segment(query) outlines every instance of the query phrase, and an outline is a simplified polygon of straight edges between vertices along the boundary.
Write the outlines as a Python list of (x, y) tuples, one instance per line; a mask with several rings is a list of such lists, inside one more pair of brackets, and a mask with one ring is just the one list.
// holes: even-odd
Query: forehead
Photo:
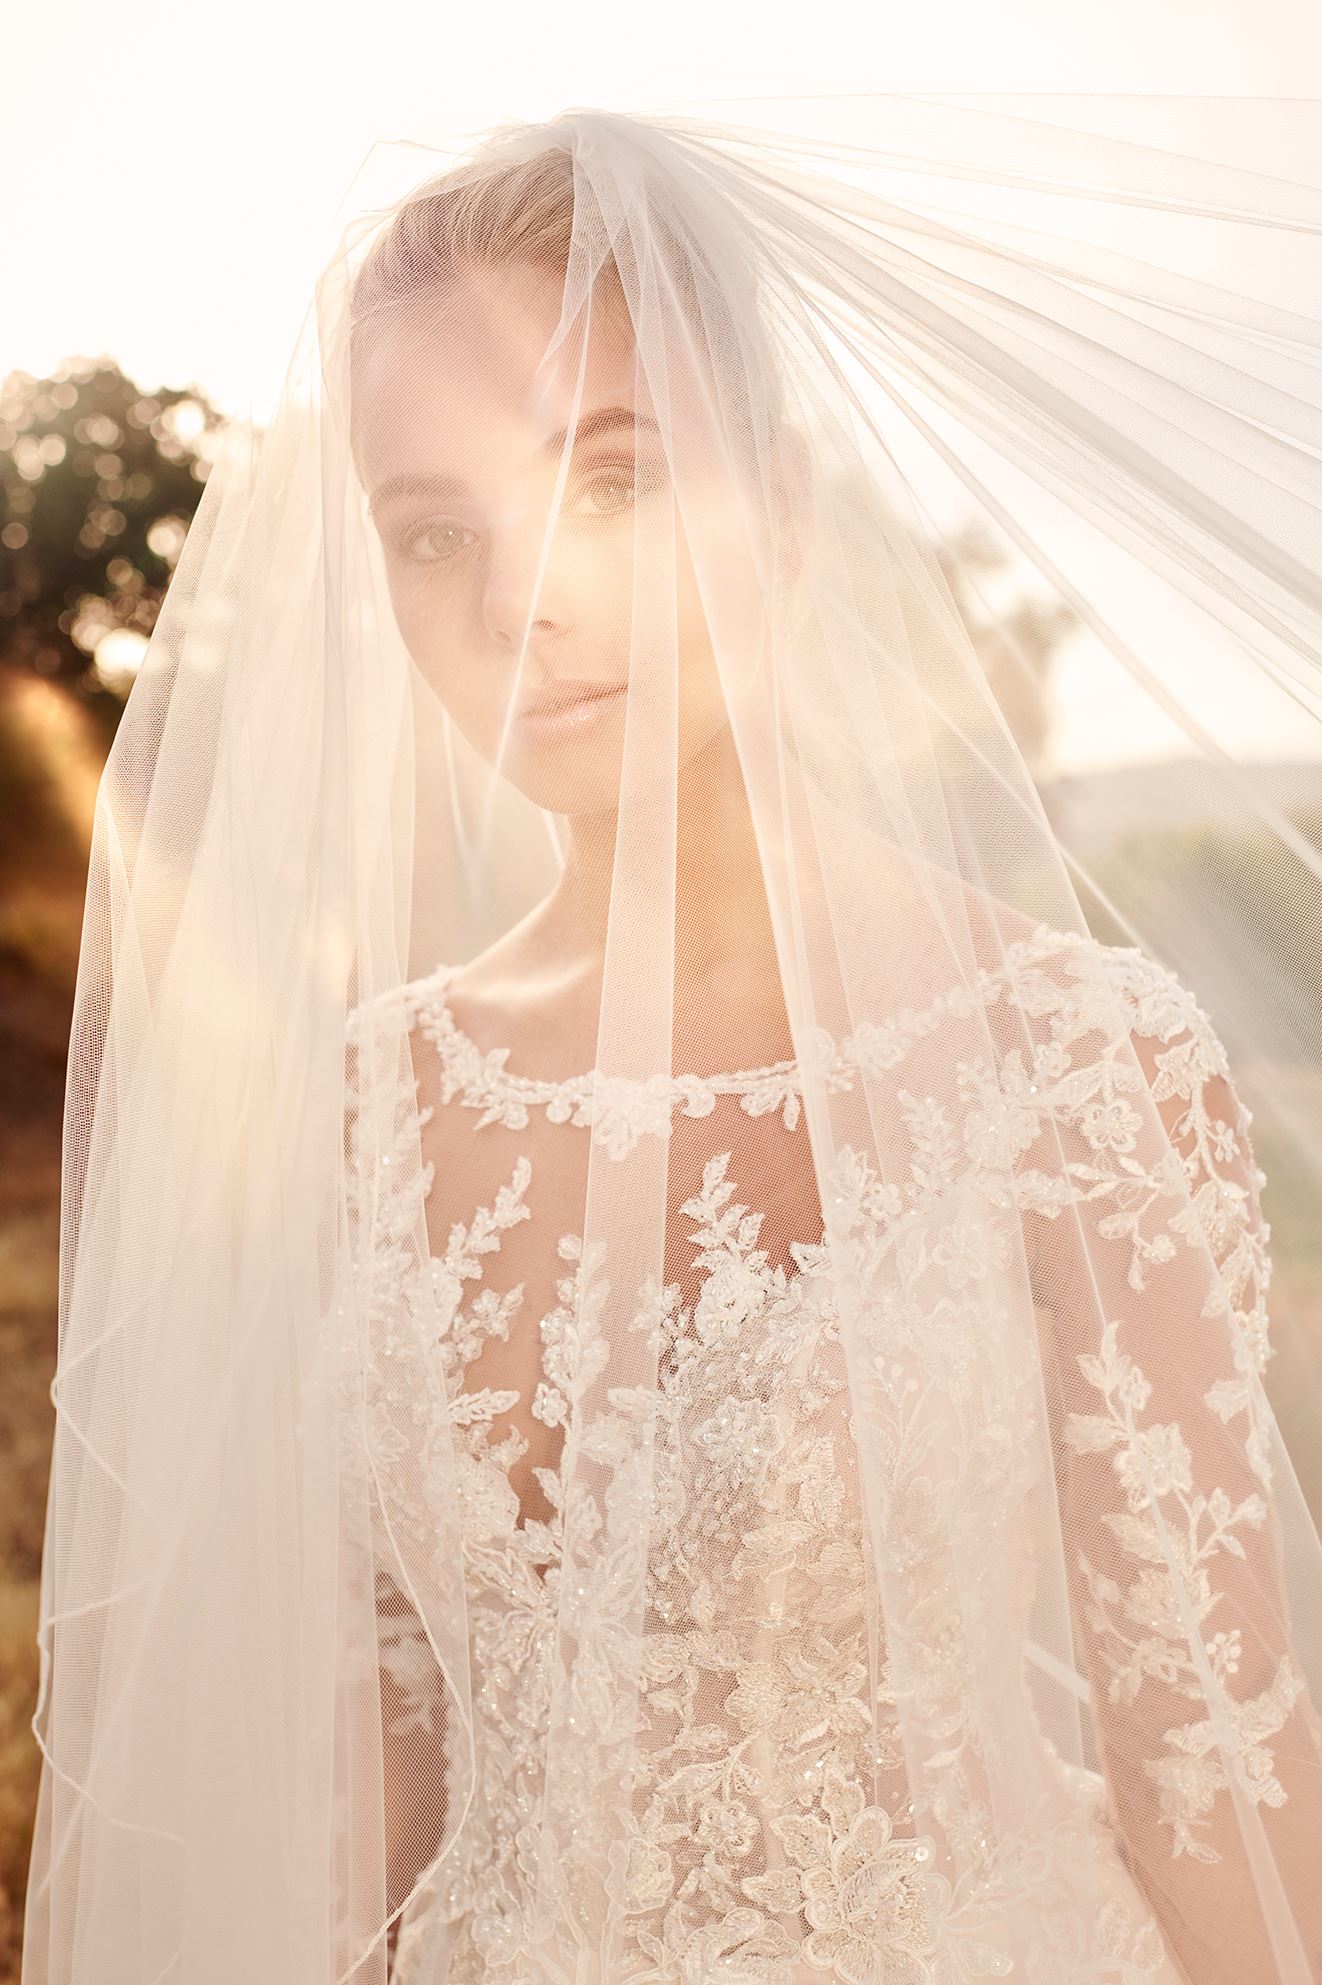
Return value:
[(559, 337), (563, 286), (551, 273), (519, 265), (497, 272), (473, 271), (443, 292), (423, 294), (368, 331), (362, 361), (355, 366), (353, 410), (358, 452), (369, 488), (397, 472), (441, 465), (479, 481), (485, 469), (502, 474), (571, 422), (582, 376), (579, 418), (598, 405), (638, 406), (635, 352), (627, 324), (595, 307), (586, 338), (581, 317)]

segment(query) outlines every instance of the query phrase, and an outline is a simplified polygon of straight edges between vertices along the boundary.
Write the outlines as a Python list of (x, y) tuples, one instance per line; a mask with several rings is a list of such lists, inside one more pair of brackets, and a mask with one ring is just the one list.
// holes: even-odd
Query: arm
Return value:
[[(1034, 1274), (1046, 1329), (1062, 1526), (1076, 1631), (1091, 1690), (1100, 1756), (1125, 1857), (1193, 1985), (1322, 1978), (1322, 1885), (1315, 1874), (1322, 1837), (1322, 1739), (1291, 1642), (1280, 1549), (1283, 1497), (1298, 1495), (1289, 1474), (1260, 1378), (1270, 1353), (1265, 1302), (1270, 1267), (1247, 1113), (1232, 1088), (1223, 1044), (1174, 980), (1127, 1006), (1134, 1028), (1093, 1058), (1077, 1052), (1058, 1084), (1051, 1125), (1069, 1165), (1075, 1203), (1037, 1226)], [(1292, 1935), (1301, 1942), (1307, 1969), (1286, 1969)]]
[[(377, 1573), (387, 1908), (397, 1910), (435, 1858), (445, 1837), (449, 1776), (446, 1751), (448, 1728), (446, 1690), (416, 1612), (385, 1573)], [(392, 1968), (402, 1918), (396, 1915), (388, 1931), (387, 1953)]]

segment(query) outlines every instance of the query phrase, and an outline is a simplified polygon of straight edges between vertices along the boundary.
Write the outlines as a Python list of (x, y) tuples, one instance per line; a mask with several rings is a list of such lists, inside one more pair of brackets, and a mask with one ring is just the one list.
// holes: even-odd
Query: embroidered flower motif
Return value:
[(1177, 1425), (1154, 1425), (1136, 1434), (1132, 1448), (1117, 1455), (1116, 1469), (1129, 1494), (1131, 1508), (1146, 1506), (1151, 1495), (1160, 1498), (1173, 1492), (1192, 1493), (1191, 1457)]
[(787, 1679), (771, 1661), (752, 1661), (741, 1669), (739, 1679), (726, 1701), (727, 1712), (745, 1729), (771, 1729), (784, 1716), (789, 1698)]
[(625, 1909), (632, 1914), (646, 1914), (659, 1908), (671, 1898), (674, 1886), (674, 1868), (672, 1858), (660, 1845), (637, 1835), (630, 1843), (625, 1893)]
[(1095, 1151), (1129, 1152), (1134, 1149), (1141, 1123), (1138, 1113), (1122, 1097), (1111, 1097), (1088, 1104), (1079, 1114), (1079, 1127)]
[(848, 1786), (828, 1772), (834, 1796), (832, 1819), (837, 1825), (848, 1811), (847, 1831), (840, 1835), (828, 1819), (786, 1820), (772, 1824), (799, 1870), (804, 1916), (811, 1927), (802, 1951), (808, 1963), (845, 1985), (931, 1985), (938, 1921), (949, 1900), (949, 1884), (933, 1871), (934, 1847), (930, 1837), (912, 1839), (895, 1836), (889, 1814), (874, 1805), (864, 1805), (860, 1786)]
[(733, 1487), (755, 1482), (782, 1445), (782, 1439), (773, 1414), (752, 1401), (727, 1398), (718, 1403), (716, 1412), (693, 1427), (692, 1439), (725, 1474)]
[(962, 1126), (965, 1150), (973, 1163), (990, 1171), (1006, 1171), (1035, 1140), (1041, 1128), (1041, 1106), (1035, 1100), (1039, 1085), (1026, 1074), (1019, 1050), (1011, 1050), (995, 1074), (983, 1063), (957, 1065), (956, 1074), (969, 1107)]
[(754, 1908), (737, 1906), (681, 1936), (672, 1964), (651, 1974), (657, 1980), (677, 1980), (679, 1985), (712, 1985), (715, 1980), (732, 1985), (782, 1985), (787, 1964), (796, 1956), (795, 1942), (783, 1926), (770, 1922)]
[(953, 1223), (941, 1231), (932, 1252), (932, 1261), (944, 1272), (953, 1290), (962, 1290), (983, 1278), (998, 1252), (996, 1240), (988, 1223), (966, 1219)]

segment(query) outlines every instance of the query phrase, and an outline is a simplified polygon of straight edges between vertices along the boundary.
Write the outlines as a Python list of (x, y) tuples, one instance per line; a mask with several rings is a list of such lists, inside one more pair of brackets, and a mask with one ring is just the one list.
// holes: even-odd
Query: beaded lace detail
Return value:
[(588, 1127), (612, 1157), (625, 1157), (642, 1135), (670, 1136), (675, 1111), (696, 1119), (710, 1115), (721, 1096), (734, 1096), (751, 1118), (779, 1112), (787, 1130), (799, 1125), (805, 1076), (820, 1078), (828, 1094), (849, 1090), (858, 1074), (873, 1075), (897, 1069), (914, 1043), (935, 1032), (948, 1018), (973, 1014), (990, 999), (997, 998), (1025, 967), (1079, 940), (1044, 925), (1007, 948), (1000, 966), (982, 969), (939, 993), (923, 1007), (906, 1006), (839, 1039), (822, 1027), (810, 1030), (802, 1055), (756, 1067), (709, 1075), (658, 1075), (645, 1079), (610, 1076), (596, 1069), (562, 1079), (532, 1077), (508, 1069), (508, 1046), (482, 1050), (458, 1024), (447, 993), (459, 967), (446, 963), (404, 988), (409, 1018), (438, 1052), (442, 1100), (482, 1111), (478, 1129), (495, 1122), (516, 1130), (527, 1126), (532, 1109), (544, 1109), (549, 1122)]
[[(613, 1156), (623, 1156), (643, 1134), (668, 1136), (675, 1111), (697, 1119), (711, 1114), (721, 1096), (737, 1096), (744, 1112), (756, 1117), (779, 1110), (787, 1128), (796, 1128), (801, 1107), (802, 1078), (796, 1057), (750, 1069), (703, 1076), (694, 1074), (658, 1075), (648, 1079), (611, 1077), (596, 1069), (565, 1079), (536, 1078), (508, 1070), (506, 1046), (483, 1051), (459, 1026), (448, 1001), (448, 989), (458, 967), (445, 965), (410, 987), (411, 1016), (439, 1054), (443, 1102), (454, 1100), (483, 1112), (477, 1129), (495, 1121), (515, 1130), (526, 1127), (532, 1108), (544, 1108), (548, 1121), (593, 1128), (595, 1140), (607, 1146)], [(821, 1037), (824, 1073), (837, 1086), (847, 1066), (824, 1031)]]

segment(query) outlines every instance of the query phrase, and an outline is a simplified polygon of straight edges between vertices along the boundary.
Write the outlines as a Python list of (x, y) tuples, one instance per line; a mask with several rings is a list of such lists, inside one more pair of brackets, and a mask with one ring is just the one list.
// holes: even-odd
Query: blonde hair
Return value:
[(401, 203), (371, 247), (352, 289), (351, 318), (354, 326), (469, 268), (499, 267), (521, 260), (563, 278), (568, 267), (575, 207), (574, 164), (566, 142), (548, 143), (531, 151), (513, 151), (512, 139), (552, 127), (526, 126), (500, 135), (459, 167), (417, 189)]
[[(349, 315), (352, 351), (360, 350), (372, 324), (463, 278), (464, 273), (522, 262), (564, 283), (576, 245), (583, 253), (583, 221), (576, 241), (576, 215), (585, 200), (595, 212), (593, 190), (577, 167), (570, 124), (554, 122), (500, 127), (470, 158), (406, 196), (373, 241), (352, 284)], [(647, 232), (660, 256), (660, 287), (690, 329), (687, 351), (714, 388), (732, 442), (753, 428), (754, 385), (764, 419), (778, 416), (782, 401), (779, 373), (763, 323), (757, 245), (731, 228), (732, 208), (708, 196), (701, 205), (691, 196), (700, 186), (678, 149), (667, 158), (665, 134), (650, 133), (640, 149)], [(591, 304), (632, 337), (640, 278), (634, 260), (638, 242), (629, 228), (606, 237), (604, 228), (592, 246)], [(648, 273), (656, 281), (656, 253)]]

